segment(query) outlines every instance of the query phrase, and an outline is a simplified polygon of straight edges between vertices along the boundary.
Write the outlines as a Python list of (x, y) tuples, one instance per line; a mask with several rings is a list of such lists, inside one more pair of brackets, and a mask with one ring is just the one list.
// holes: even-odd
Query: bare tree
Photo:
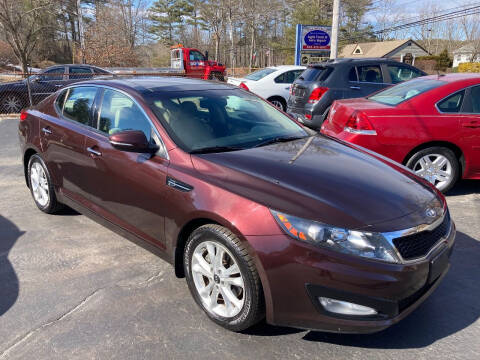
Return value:
[(4, 31), (6, 40), (11, 47), (16, 57), (21, 64), (24, 73), (28, 73), (28, 67), (31, 55), (36, 46), (39, 36), (44, 28), (39, 21), (41, 14), (52, 6), (51, 0), (27, 0), (23, 1), (13, 0), (0, 0), (0, 28)]

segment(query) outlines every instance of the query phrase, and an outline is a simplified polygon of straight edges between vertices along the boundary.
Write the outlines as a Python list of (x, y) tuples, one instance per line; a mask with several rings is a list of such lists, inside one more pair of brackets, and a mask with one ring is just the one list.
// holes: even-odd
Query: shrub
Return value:
[(480, 63), (460, 63), (458, 67), (458, 72), (464, 72), (462, 73), (469, 72), (473, 72), (475, 73), (480, 72)]

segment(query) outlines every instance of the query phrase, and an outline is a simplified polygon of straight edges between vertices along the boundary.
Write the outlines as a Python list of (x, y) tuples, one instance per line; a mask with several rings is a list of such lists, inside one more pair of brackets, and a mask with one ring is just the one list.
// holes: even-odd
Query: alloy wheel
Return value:
[(444, 155), (438, 154), (429, 154), (420, 158), (414, 165), (413, 170), (417, 175), (425, 179), (434, 185), (440, 190), (442, 190), (448, 186), (451, 182), (453, 178), (453, 174), (452, 165), (448, 159)]
[(3, 106), (4, 110), (8, 113), (18, 113), (22, 110), (22, 105), (21, 101), (17, 96), (13, 95), (9, 95), (4, 99), (3, 104)]
[(43, 168), (40, 163), (34, 162), (31, 167), (30, 172), (30, 181), (32, 188), (33, 195), (35, 200), (40, 206), (44, 207), (48, 204), (49, 200), (49, 187), (47, 177), (45, 172)]
[(239, 314), (243, 307), (245, 299), (245, 286), (243, 277), (239, 267), (236, 261), (228, 249), (217, 242), (211, 241), (204, 241), (197, 245), (193, 253), (191, 264), (191, 270), (194, 283), (196, 289), (206, 310), (212, 314), (221, 317), (230, 318)]
[(284, 107), (281, 101), (279, 100), (272, 100), (270, 101), (272, 105), (273, 105), (279, 109), (283, 111), (284, 109)]

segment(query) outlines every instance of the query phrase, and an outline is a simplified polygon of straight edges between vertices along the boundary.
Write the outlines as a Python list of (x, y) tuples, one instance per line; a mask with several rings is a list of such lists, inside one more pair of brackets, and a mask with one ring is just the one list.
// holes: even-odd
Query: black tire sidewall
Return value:
[[(56, 206), (56, 201), (53, 184), (52, 183), (50, 174), (42, 158), (38, 154), (34, 154), (29, 160), (28, 165), (28, 182), (31, 194), (34, 201), (37, 207), (42, 211), (46, 213), (50, 213), (53, 212)], [(44, 206), (38, 203), (34, 196), (31, 181), (31, 168), (34, 163), (39, 163), (42, 167), (46, 175), (49, 191), (48, 195), (49, 199), (48, 203)]]
[[(281, 110), (285, 112), (287, 108), (287, 104), (285, 100), (282, 98), (278, 97), (274, 97), (267, 100), (270, 102), (271, 104), (271, 102), (276, 100), (280, 102), (282, 106)], [(273, 106), (273, 103), (272, 104)]]
[(415, 165), (419, 159), (427, 155), (432, 154), (439, 154), (445, 156), (449, 161), (451, 163), (453, 175), (452, 180), (445, 189), (441, 190), (444, 193), (448, 192), (455, 184), (458, 180), (460, 176), (460, 170), (461, 172), (460, 164), (456, 156), (453, 151), (445, 147), (438, 146), (434, 147), (431, 147), (420, 150), (411, 156), (405, 165), (413, 171)]
[[(256, 316), (252, 312), (254, 302), (260, 299), (253, 299), (255, 282), (248, 265), (243, 258), (238, 252), (237, 246), (231, 242), (227, 236), (221, 232), (208, 227), (201, 227), (192, 233), (187, 242), (184, 255), (184, 270), (189, 289), (195, 301), (204, 311), (211, 320), (220, 325), (228, 329), (235, 331), (240, 331), (250, 326)], [(215, 241), (227, 248), (239, 266), (244, 282), (244, 304), (242, 309), (239, 314), (231, 318), (225, 318), (209, 312), (205, 307), (196, 289), (191, 271), (191, 261), (193, 253), (197, 246), (204, 241)]]

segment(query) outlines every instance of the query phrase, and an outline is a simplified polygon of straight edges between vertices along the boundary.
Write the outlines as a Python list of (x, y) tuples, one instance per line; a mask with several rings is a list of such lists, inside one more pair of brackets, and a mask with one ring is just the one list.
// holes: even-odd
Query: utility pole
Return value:
[(330, 59), (335, 59), (337, 58), (338, 50), (338, 30), (339, 26), (340, 4), (340, 0), (333, 0), (333, 14), (332, 23), (331, 44)]

